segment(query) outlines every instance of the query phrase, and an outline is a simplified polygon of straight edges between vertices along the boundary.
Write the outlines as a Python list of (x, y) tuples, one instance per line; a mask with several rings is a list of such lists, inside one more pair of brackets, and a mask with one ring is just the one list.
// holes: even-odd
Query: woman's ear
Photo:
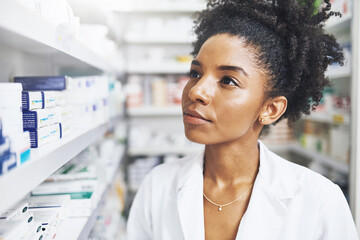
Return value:
[(275, 122), (285, 113), (287, 106), (287, 101), (286, 97), (282, 96), (278, 96), (278, 97), (273, 98), (266, 101), (262, 111), (259, 116), (259, 122), (263, 125), (269, 125)]

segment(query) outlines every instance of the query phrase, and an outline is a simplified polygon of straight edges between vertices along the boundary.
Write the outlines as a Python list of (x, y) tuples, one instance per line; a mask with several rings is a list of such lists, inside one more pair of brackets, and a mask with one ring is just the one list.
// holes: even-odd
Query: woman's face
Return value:
[(185, 129), (185, 133), (188, 139), (194, 142), (205, 144), (216, 144), (234, 141), (250, 139), (247, 137), (254, 137), (257, 139), (262, 126), (259, 122), (259, 116), (264, 100), (264, 90), (266, 75), (261, 71), (254, 58), (253, 49), (250, 47), (245, 47), (241, 39), (228, 34), (219, 34), (210, 38), (204, 43), (196, 57), (191, 64), (190, 79), (184, 89), (182, 97), (183, 119)]

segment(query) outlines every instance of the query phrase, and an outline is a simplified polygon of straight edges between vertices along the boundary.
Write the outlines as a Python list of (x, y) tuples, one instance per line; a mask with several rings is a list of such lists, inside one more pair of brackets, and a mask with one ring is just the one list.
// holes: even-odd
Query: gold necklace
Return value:
[(230, 205), (238, 201), (250, 190), (253, 185), (252, 183), (249, 188), (245, 191), (236, 199), (228, 203), (224, 204), (218, 204), (209, 199), (205, 194), (205, 192), (203, 192), (203, 194), (204, 198), (212, 204), (217, 206), (218, 207), (218, 211), (222, 211), (222, 208), (226, 206)]

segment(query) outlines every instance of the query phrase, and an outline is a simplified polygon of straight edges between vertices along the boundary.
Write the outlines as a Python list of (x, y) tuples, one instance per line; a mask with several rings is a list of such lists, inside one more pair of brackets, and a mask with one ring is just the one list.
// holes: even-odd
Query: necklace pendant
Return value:
[(222, 211), (222, 207), (220, 205), (218, 211)]

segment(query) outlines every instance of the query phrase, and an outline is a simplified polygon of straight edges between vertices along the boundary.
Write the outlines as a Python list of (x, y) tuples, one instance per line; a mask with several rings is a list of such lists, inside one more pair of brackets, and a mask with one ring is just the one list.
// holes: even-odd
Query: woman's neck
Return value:
[(228, 186), (254, 182), (259, 168), (259, 151), (257, 139), (250, 141), (228, 143), (212, 145), (207, 145), (205, 149), (204, 177), (208, 180), (212, 181), (214, 184), (220, 187), (228, 187)]

